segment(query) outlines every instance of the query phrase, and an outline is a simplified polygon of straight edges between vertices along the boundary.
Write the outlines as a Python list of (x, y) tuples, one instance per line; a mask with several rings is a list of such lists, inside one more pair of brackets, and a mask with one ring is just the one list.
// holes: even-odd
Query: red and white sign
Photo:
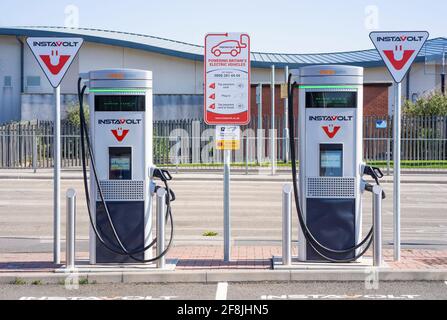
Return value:
[(58, 87), (80, 48), (83, 42), (83, 38), (75, 38), (35, 37), (27, 37), (27, 43), (43, 71), (54, 88)]
[(210, 33), (205, 36), (204, 73), (204, 114), (205, 122), (210, 125), (247, 125), (250, 121), (250, 39), (248, 34), (242, 33)]
[(429, 36), (429, 33), (425, 31), (420, 31), (416, 32), (373, 32), (369, 35), (372, 41), (386, 65), (395, 81), (399, 83), (403, 80), (410, 68)]

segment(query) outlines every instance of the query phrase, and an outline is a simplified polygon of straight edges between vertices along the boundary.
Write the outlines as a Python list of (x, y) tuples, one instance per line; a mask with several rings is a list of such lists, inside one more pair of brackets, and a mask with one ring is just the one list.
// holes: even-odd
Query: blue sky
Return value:
[(73, 21), (65, 12), (68, 5), (75, 5), (79, 11), (79, 26), (142, 33), (202, 45), (204, 33), (215, 31), (243, 31), (251, 34), (252, 51), (296, 53), (344, 51), (373, 48), (367, 34), (377, 28), (381, 30), (428, 30), (432, 37), (447, 36), (447, 1), (433, 0), (386, 0), (377, 1), (353, 0), (312, 0), (308, 1), (294, 0), (222, 0), (218, 1), (204, 0), (129, 0), (122, 1), (112, 0), (37, 0), (3, 0), (0, 6), (0, 26), (14, 26), (35, 25), (62, 26)]

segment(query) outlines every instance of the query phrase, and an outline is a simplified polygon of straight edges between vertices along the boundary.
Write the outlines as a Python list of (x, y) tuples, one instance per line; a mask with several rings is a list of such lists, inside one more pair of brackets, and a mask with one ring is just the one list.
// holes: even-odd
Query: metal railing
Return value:
[[(215, 169), (223, 167), (223, 152), (215, 148), (215, 128), (197, 120), (184, 120), (180, 121), (160, 121), (154, 123), (153, 155), (155, 164), (162, 167), (170, 167), (190, 169)], [(447, 172), (447, 117), (408, 117), (402, 119), (402, 167), (404, 171), (425, 170)], [(50, 168), (53, 164), (53, 129), (51, 121), (16, 123), (0, 126), (0, 168)], [(388, 117), (368, 117), (364, 117), (364, 159), (368, 162), (384, 169), (389, 175), (392, 170), (393, 162), (392, 118)], [(248, 171), (253, 168), (268, 167), (271, 161), (271, 134), (269, 130), (257, 128), (254, 120), (251, 125), (242, 127), (241, 148), (232, 153), (232, 166)], [(81, 167), (81, 156), (79, 128), (66, 122), (62, 122), (61, 148), (62, 168)], [(283, 119), (278, 117), (275, 121), (277, 126), (274, 132), (275, 150), (278, 168), (287, 168), (286, 159), (288, 140), (283, 134)], [(263, 128), (268, 128), (270, 124), (267, 116), (263, 118)], [(386, 127), (376, 125), (378, 121), (387, 124)], [(295, 145), (298, 151), (298, 138)]]

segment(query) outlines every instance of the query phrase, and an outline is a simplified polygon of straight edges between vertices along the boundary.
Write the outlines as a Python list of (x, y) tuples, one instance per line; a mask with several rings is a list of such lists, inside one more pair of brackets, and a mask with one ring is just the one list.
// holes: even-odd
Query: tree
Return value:
[[(72, 103), (67, 109), (67, 113), (66, 120), (72, 125), (77, 126), (75, 127), (80, 127), (80, 111), (79, 104)], [(89, 106), (84, 104), (84, 114), (87, 126), (89, 125)]]
[(445, 96), (440, 92), (434, 92), (426, 96), (421, 97), (415, 102), (407, 100), (404, 104), (403, 109), (403, 113), (408, 116), (447, 116), (447, 96)]

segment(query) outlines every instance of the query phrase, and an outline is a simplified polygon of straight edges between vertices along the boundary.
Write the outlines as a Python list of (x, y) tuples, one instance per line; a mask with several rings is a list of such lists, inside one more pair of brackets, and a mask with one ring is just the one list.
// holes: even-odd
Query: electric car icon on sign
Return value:
[(247, 47), (247, 43), (243, 41), (243, 37), (248, 39), (248, 35), (241, 35), (240, 37), (240, 41), (236, 40), (226, 40), (222, 41), (216, 45), (211, 49), (211, 53), (217, 57), (221, 56), (223, 54), (229, 54), (234, 57), (235, 57), (240, 54), (242, 49)]

